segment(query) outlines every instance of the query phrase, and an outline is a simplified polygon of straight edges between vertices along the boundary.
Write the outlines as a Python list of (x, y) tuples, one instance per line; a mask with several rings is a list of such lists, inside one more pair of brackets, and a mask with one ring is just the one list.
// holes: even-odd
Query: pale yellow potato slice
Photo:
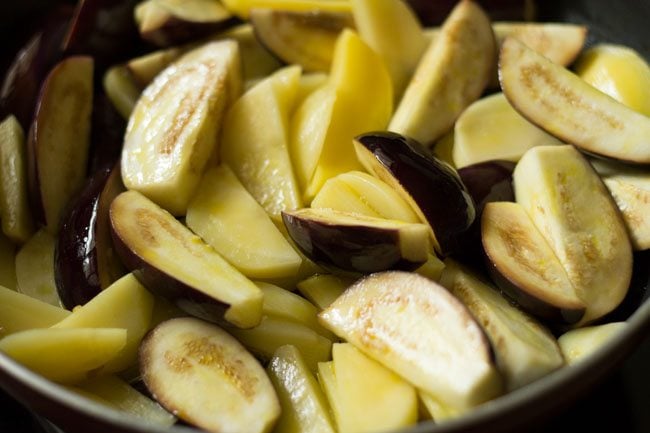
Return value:
[(59, 383), (68, 384), (82, 381), (87, 378), (88, 374), (115, 358), (125, 346), (127, 339), (127, 330), (122, 328), (89, 328), (55, 329), (50, 328), (27, 330), (15, 333), (0, 340), (0, 350), (21, 364), (46, 378)]
[(40, 229), (25, 243), (17, 253), (15, 260), (17, 284), (17, 290), (20, 292), (55, 306), (62, 306), (57, 291), (54, 272), (54, 264), (55, 238), (45, 229)]
[(496, 61), (496, 43), (489, 19), (483, 10), (473, 1), (462, 1), (456, 6), (443, 25), (439, 34), (430, 44), (419, 63), (387, 129), (413, 138), (425, 145), (430, 145), (452, 128), (456, 119), (464, 109), (481, 95), (489, 80)]
[[(407, 3), (401, 0), (351, 0), (353, 16), (356, 27), (362, 39), (381, 56), (391, 75), (393, 86), (394, 101), (399, 101), (429, 42), (416, 15)], [(388, 29), (399, 29), (399, 31), (392, 31)]]
[(573, 144), (586, 152), (633, 163), (650, 163), (650, 118), (631, 109), (593, 87), (571, 72), (543, 57), (514, 38), (509, 38), (504, 41), (501, 51), (499, 68), (503, 92), (515, 109), (527, 119), (564, 142)]
[(296, 99), (301, 71), (298, 66), (290, 66), (280, 70), (257, 84), (243, 95), (231, 108), (224, 119), (221, 148), (221, 160), (231, 168), (243, 185), (272, 218), (279, 219), (282, 211), (298, 209), (302, 206), (301, 196), (291, 163), (288, 146), (289, 115), (293, 108)]
[(325, 309), (330, 305), (351, 285), (352, 281), (338, 276), (327, 274), (318, 274), (297, 283), (298, 291), (321, 310)]
[(103, 367), (102, 371), (109, 373), (122, 371), (135, 364), (137, 357), (137, 352), (143, 337), (148, 330), (151, 320), (154, 302), (154, 298), (138, 280), (131, 274), (127, 274), (105, 289), (83, 306), (77, 306), (70, 315), (53, 326), (53, 328), (67, 329), (74, 328), (123, 328), (127, 330), (127, 338), (126, 345), (118, 356)]
[(418, 392), (418, 396), (427, 414), (436, 422), (440, 422), (458, 417), (460, 415), (465, 412), (447, 406), (443, 404), (436, 398), (419, 390)]
[(650, 91), (650, 66), (637, 52), (630, 48), (621, 45), (607, 44), (600, 44), (592, 47), (583, 54), (578, 60), (575, 67), (576, 72), (583, 80), (627, 106), (645, 115), (650, 117), (650, 100), (647, 96)]
[(20, 244), (27, 241), (35, 231), (33, 218), (28, 200), (26, 143), (22, 128), (14, 116), (8, 116), (0, 125), (0, 219), (2, 223), (2, 232), (14, 242)]
[(206, 172), (194, 197), (189, 204), (186, 219), (187, 226), (196, 233), (242, 273), (251, 278), (277, 278), (293, 276), (298, 272), (302, 259), (277, 228), (263, 208), (248, 192), (227, 165), (223, 164), (218, 167), (210, 169)]
[(4, 336), (17, 332), (30, 329), (41, 328), (47, 328), (66, 318), (70, 313), (69, 311), (44, 302), (37, 299), (0, 286), (0, 336)]
[(330, 409), (322, 390), (312, 372), (306, 364), (301, 353), (295, 346), (285, 345), (277, 349), (267, 368), (268, 373), (278, 395), (282, 409), (282, 413), (273, 431), (280, 433), (332, 433), (336, 431), (330, 415)]
[(307, 326), (321, 335), (331, 340), (337, 339), (332, 333), (321, 326), (317, 318), (318, 310), (314, 305), (304, 298), (287, 290), (269, 283), (257, 282), (258, 287), (261, 289), (264, 296), (263, 313), (267, 315), (280, 319), (286, 319)]
[(592, 326), (570, 330), (559, 337), (558, 342), (566, 360), (567, 364), (571, 365), (585, 359), (590, 355), (595, 352), (608, 342), (620, 334), (626, 327), (626, 322), (613, 322), (607, 324)]
[(578, 296), (587, 307), (582, 319), (576, 326), (584, 325), (608, 313), (620, 304), (628, 290), (632, 269), (632, 250), (626, 227), (617, 207), (609, 192), (589, 163), (574, 146), (542, 146), (531, 149), (522, 157), (513, 174), (516, 201), (522, 205), (563, 266)]
[(339, 343), (334, 345), (332, 349), (334, 370), (336, 382), (336, 397), (339, 401), (335, 406), (341, 410), (335, 414), (339, 433), (369, 433), (389, 431), (393, 431), (413, 425), (417, 422), (417, 396), (415, 388), (399, 376), (376, 361), (365, 355), (349, 343)]
[(349, 0), (223, 0), (222, 2), (228, 10), (242, 18), (247, 18), (252, 8), (266, 8), (293, 11), (300, 11), (321, 10), (335, 12), (350, 12), (351, 8)]
[(107, 375), (90, 379), (69, 387), (69, 389), (81, 395), (99, 403), (103, 404), (156, 426), (168, 427), (174, 424), (177, 420), (175, 416), (161, 407), (159, 404), (139, 392), (118, 376), (112, 375)]
[(481, 99), (470, 105), (460, 116), (454, 126), (453, 161), (457, 168), (491, 160), (506, 160), (516, 162), (530, 148), (541, 145), (554, 145), (563, 144), (558, 139), (532, 124), (519, 114), (510, 104), (502, 93), (497, 93)]
[(389, 74), (380, 57), (360, 39), (354, 31), (345, 28), (337, 41), (328, 84), (311, 94), (298, 109), (293, 119), (291, 151), (299, 181), (306, 201), (310, 202), (329, 178), (351, 170), (363, 170), (356, 157), (352, 141), (355, 136), (369, 130), (385, 129), (392, 112), (392, 86)]
[(328, 179), (310, 204), (312, 208), (328, 208), (340, 211), (351, 212), (373, 217), (415, 223), (419, 224), (420, 220), (407, 202), (390, 186), (378, 178), (361, 171), (351, 171)]
[(240, 94), (242, 83), (239, 49), (235, 40), (208, 43), (186, 54), (166, 68), (144, 91), (130, 116), (125, 137), (121, 161), (121, 174), (126, 187), (140, 192), (175, 215), (184, 215), (189, 201), (194, 193), (208, 161), (217, 148), (220, 125), (225, 111)]
[(104, 91), (116, 110), (124, 119), (128, 119), (133, 111), (142, 90), (136, 82), (126, 66), (118, 65), (110, 68), (105, 72), (102, 83)]
[(265, 316), (259, 325), (250, 329), (232, 329), (228, 331), (251, 351), (264, 359), (271, 359), (276, 350), (283, 345), (290, 344), (296, 347), (303, 354), (304, 359), (310, 370), (315, 371), (318, 363), (330, 359), (332, 341), (316, 332), (312, 328), (294, 321), (272, 316)]

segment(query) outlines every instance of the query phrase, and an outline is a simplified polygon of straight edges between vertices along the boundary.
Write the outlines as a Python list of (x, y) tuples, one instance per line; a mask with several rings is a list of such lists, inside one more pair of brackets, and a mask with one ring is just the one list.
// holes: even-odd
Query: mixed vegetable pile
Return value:
[(326, 432), (355, 433), (393, 431), (426, 420), (445, 422), (585, 357), (626, 326), (615, 313), (628, 294), (635, 263), (650, 242), (650, 104), (650, 66), (632, 49), (607, 43), (584, 49), (588, 29), (581, 25), (533, 22), (532, 1), (272, 0), (82, 0), (75, 6), (54, 7), (8, 67), (0, 93), (0, 216), (0, 350), (32, 370), (89, 398), (164, 427), (180, 421), (211, 432)]

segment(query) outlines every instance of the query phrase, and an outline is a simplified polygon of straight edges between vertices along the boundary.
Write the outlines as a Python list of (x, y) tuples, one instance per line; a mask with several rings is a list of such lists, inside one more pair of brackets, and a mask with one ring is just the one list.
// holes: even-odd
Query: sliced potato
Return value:
[(54, 266), (55, 237), (44, 229), (39, 229), (22, 247), (17, 253), (15, 260), (17, 284), (17, 290), (20, 292), (55, 306), (62, 306), (61, 302), (58, 295), (55, 281)]
[(34, 329), (18, 332), (3, 338), (0, 342), (0, 350), (26, 367), (55, 382), (68, 384), (82, 381), (87, 378), (90, 372), (95, 370), (115, 358), (125, 346), (127, 339), (127, 329), (113, 328), (88, 328), (50, 329)]
[(0, 286), (0, 337), (17, 332), (30, 329), (50, 327), (68, 316), (70, 312), (62, 308), (57, 307), (37, 299)]

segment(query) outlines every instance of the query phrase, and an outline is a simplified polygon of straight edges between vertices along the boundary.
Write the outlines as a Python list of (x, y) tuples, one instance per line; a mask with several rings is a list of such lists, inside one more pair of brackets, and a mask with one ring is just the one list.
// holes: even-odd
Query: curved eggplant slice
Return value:
[(280, 405), (272, 384), (261, 365), (236, 339), (220, 328), (194, 318), (179, 318), (166, 321), (156, 327), (143, 341), (140, 351), (140, 368), (144, 382), (160, 404), (183, 420), (214, 433), (261, 433), (268, 432), (280, 414)]
[(411, 273), (393, 271), (373, 274), (358, 281), (319, 315), (322, 323), (336, 334), (351, 343), (367, 355), (389, 368), (415, 386), (453, 408), (464, 409), (472, 407), (498, 395), (501, 390), (501, 378), (493, 363), (493, 355), (487, 337), (468, 309), (442, 286), (424, 277)]
[(206, 320), (220, 322), (224, 319), (236, 326), (245, 328), (257, 325), (261, 321), (263, 296), (259, 288), (228, 263), (208, 245), (170, 214), (136, 191), (127, 191), (117, 196), (110, 207), (110, 218), (116, 250), (127, 268), (151, 291), (169, 299), (186, 312)]
[(431, 228), (436, 251), (443, 256), (459, 251), (463, 245), (462, 238), (475, 220), (476, 212), (472, 198), (455, 170), (445, 163), (437, 159), (425, 148), (415, 140), (392, 132), (372, 132), (356, 137), (354, 143), (357, 156), (364, 167), (370, 172), (397, 190), (416, 212), (422, 221), (427, 223)]
[(263, 45), (278, 58), (288, 64), (298, 64), (306, 71), (312, 71), (329, 72), (337, 38), (344, 28), (355, 28), (354, 21), (351, 14), (322, 11), (307, 11), (301, 12), (261, 8), (250, 10), (250, 20), (259, 41)]
[(514, 38), (507, 38), (502, 45), (499, 63), (499, 71), (501, 84), (504, 94), (515, 109), (530, 121), (566, 143), (572, 143), (584, 151), (605, 157), (638, 164), (650, 164), (650, 118), (631, 109), (593, 87), (571, 72), (543, 57)]
[(631, 280), (633, 259), (631, 243), (622, 217), (610, 193), (584, 156), (574, 146), (540, 146), (529, 150), (518, 163), (513, 176), (517, 203), (522, 205), (563, 266), (579, 297), (586, 306), (586, 312), (578, 325), (583, 325), (595, 320), (615, 309), (625, 297)]
[(489, 270), (495, 282), (524, 309), (533, 315), (551, 322), (564, 325), (578, 322), (584, 314), (585, 306), (578, 296), (562, 265), (551, 248), (521, 205), (515, 203), (498, 202), (490, 203), (485, 207), (481, 221), (482, 241), (484, 250), (490, 263)]
[(564, 360), (557, 342), (551, 333), (533, 318), (512, 305), (508, 299), (501, 295), (498, 291), (458, 265), (448, 260), (441, 281), (459, 300), (465, 304), (486, 332), (494, 349), (497, 364), (504, 375), (509, 390), (519, 388), (540, 378), (563, 365)]
[(369, 273), (392, 269), (415, 269), (427, 261), (427, 254), (430, 250), (429, 233), (426, 225), (409, 223), (393, 220), (388, 220), (328, 209), (314, 209), (308, 208), (290, 212), (283, 212), (283, 220), (290, 236), (305, 255), (319, 264), (352, 272)]
[(124, 190), (118, 166), (111, 170), (107, 169), (98, 171), (86, 186), (62, 221), (61, 229), (57, 240), (54, 257), (54, 271), (57, 290), (62, 304), (69, 309), (85, 304), (100, 292), (126, 273), (115, 253), (110, 234), (109, 208), (113, 199)]

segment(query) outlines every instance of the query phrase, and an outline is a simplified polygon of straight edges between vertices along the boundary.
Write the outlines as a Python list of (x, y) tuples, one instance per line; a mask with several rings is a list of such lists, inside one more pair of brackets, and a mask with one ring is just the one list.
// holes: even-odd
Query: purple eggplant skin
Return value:
[[(222, 319), (230, 306), (213, 298), (182, 282), (171, 275), (151, 264), (145, 259), (134, 252), (123, 239), (111, 223), (111, 234), (115, 250), (124, 267), (130, 272), (151, 292), (168, 300), (190, 315), (204, 320), (224, 326), (233, 326)], [(117, 217), (111, 212), (110, 220)]]
[(134, 253), (115, 230), (111, 230), (114, 247), (117, 254), (125, 268), (134, 274), (138, 281), (153, 293), (168, 300), (190, 315), (204, 320), (224, 326), (233, 326), (222, 319), (230, 306), (213, 298), (178, 280), (171, 275), (147, 262), (145, 259)]
[(509, 279), (499, 272), (493, 264), (486, 258), (485, 267), (490, 278), (506, 297), (511, 300), (522, 309), (543, 322), (552, 329), (563, 330), (568, 330), (572, 324), (579, 322), (584, 315), (584, 309), (579, 310), (569, 309), (561, 309), (550, 305), (526, 293), (518, 288)]
[(400, 241), (398, 233), (393, 230), (384, 230), (367, 226), (343, 226), (299, 217), (283, 212), (282, 216), (284, 224), (290, 236), (298, 248), (308, 257), (316, 263), (328, 269), (364, 274), (389, 270), (403, 270), (410, 271), (418, 268), (424, 262), (413, 262), (402, 257), (399, 250)]
[(118, 165), (114, 169), (107, 168), (97, 171), (64, 216), (55, 248), (54, 270), (57, 290), (64, 307), (71, 309), (78, 305), (84, 305), (113, 282), (126, 273), (115, 254), (110, 234), (109, 209), (111, 200), (124, 189)]
[(458, 173), (463, 183), (467, 188), (477, 207), (477, 214), (481, 214), (483, 209), (487, 203), (491, 202), (508, 201), (514, 201), (515, 199), (512, 181), (512, 174), (516, 165), (514, 162), (501, 160), (494, 160), (475, 164), (458, 169)]
[(0, 89), (0, 117), (4, 118), (10, 114), (14, 114), (25, 131), (29, 129), (32, 121), (42, 82), (50, 70), (62, 57), (63, 53), (61, 47), (72, 12), (70, 8), (61, 7), (53, 10), (44, 21), (41, 28), (35, 32), (19, 50), (4, 75)]
[(374, 158), (378, 164), (384, 167), (412, 198), (419, 208), (433, 230), (438, 244), (436, 250), (442, 256), (452, 255), (462, 250), (465, 243), (463, 238), (476, 218), (476, 208), (470, 195), (455, 169), (437, 158), (425, 147), (414, 139), (392, 132), (382, 131), (363, 134), (355, 138)]
[(77, 4), (73, 17), (62, 45), (65, 55), (89, 55), (94, 58), (99, 77), (103, 76), (103, 71), (112, 64), (118, 63), (143, 53), (150, 49), (140, 38), (134, 18), (134, 8), (139, 0), (80, 0)]

